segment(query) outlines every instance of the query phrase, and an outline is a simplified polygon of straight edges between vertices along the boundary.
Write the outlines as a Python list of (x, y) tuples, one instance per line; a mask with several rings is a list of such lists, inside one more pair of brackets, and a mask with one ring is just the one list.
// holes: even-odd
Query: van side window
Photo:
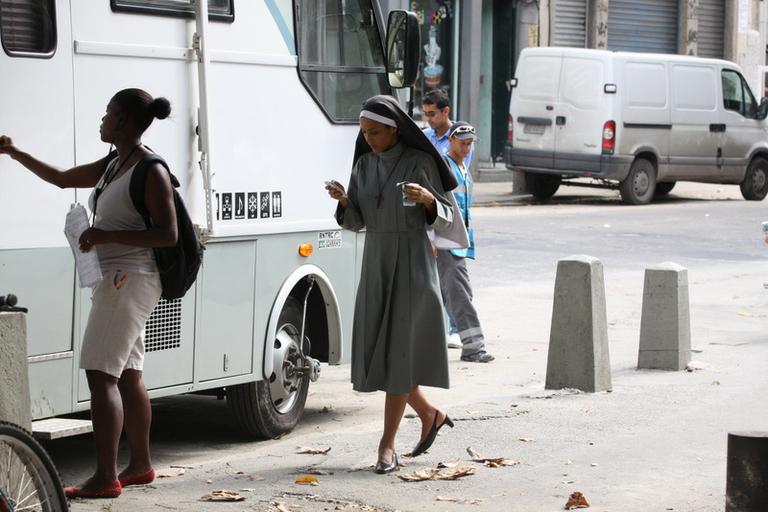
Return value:
[(745, 80), (738, 72), (731, 70), (723, 70), (722, 75), (724, 109), (736, 111), (746, 117), (755, 118), (757, 111), (757, 104)]
[[(195, 8), (193, 0), (111, 0), (111, 7), (113, 11), (120, 12), (131, 12), (169, 16), (194, 17)], [(233, 4), (234, 0), (208, 0), (209, 19), (221, 21), (234, 21), (234, 8)]]
[(13, 57), (52, 57), (56, 47), (56, 30), (54, 0), (0, 0), (0, 37), (5, 53)]
[(389, 91), (385, 78), (384, 53), (373, 6), (370, 0), (296, 0), (295, 7), (299, 72), (302, 82), (329, 119), (336, 123), (357, 123), (360, 106), (369, 97)]

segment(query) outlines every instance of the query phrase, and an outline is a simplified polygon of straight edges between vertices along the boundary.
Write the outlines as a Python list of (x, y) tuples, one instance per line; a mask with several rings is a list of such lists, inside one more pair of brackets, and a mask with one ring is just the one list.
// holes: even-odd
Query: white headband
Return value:
[(393, 127), (397, 128), (397, 124), (395, 120), (386, 117), (372, 112), (367, 110), (361, 110), (359, 117), (362, 118), (364, 117), (383, 124)]

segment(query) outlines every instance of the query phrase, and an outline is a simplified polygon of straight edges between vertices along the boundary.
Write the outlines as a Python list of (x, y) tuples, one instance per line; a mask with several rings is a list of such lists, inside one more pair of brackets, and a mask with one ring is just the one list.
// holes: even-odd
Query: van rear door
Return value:
[(611, 119), (610, 96), (604, 92), (604, 86), (609, 81), (607, 77), (607, 63), (600, 57), (568, 55), (564, 54), (562, 61), (560, 79), (560, 91), (555, 111), (555, 126), (553, 131), (555, 146), (554, 168), (599, 172), (599, 156), (602, 152), (602, 133), (605, 122)]
[(537, 156), (528, 164), (532, 167), (552, 169), (555, 143), (554, 138), (554, 110), (558, 95), (562, 52), (549, 51), (545, 54), (524, 51), (521, 55), (516, 74), (517, 86), (513, 91), (511, 113), (514, 124), (514, 135), (513, 146), (517, 149), (537, 150)]

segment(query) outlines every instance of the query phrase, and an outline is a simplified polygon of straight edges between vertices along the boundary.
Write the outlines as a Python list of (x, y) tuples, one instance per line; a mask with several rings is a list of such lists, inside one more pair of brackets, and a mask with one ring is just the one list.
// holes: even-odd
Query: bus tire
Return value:
[(619, 185), (621, 197), (625, 204), (638, 205), (647, 204), (651, 202), (654, 196), (656, 185), (656, 169), (653, 162), (645, 158), (637, 158), (633, 163), (627, 176)]
[(549, 199), (556, 193), (560, 186), (561, 182), (561, 177), (558, 175), (554, 175), (531, 173), (526, 172), (525, 176), (526, 188), (528, 192), (534, 196), (537, 200), (542, 201)]
[(273, 339), (274, 347), (272, 353), (275, 358), (274, 371), (269, 379), (227, 387), (227, 402), (239, 428), (247, 434), (259, 437), (272, 438), (291, 431), (298, 423), (303, 414), (309, 387), (309, 377), (305, 374), (297, 373), (293, 370), (300, 361), (298, 349), (302, 318), (300, 302), (293, 297), (289, 297), (284, 306), (279, 318), (278, 327)]

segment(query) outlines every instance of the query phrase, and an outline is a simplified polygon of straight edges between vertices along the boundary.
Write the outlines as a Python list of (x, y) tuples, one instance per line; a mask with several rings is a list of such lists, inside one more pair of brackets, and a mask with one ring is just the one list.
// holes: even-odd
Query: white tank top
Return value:
[[(96, 215), (94, 221), (95, 228), (107, 231), (143, 231), (147, 229), (143, 219), (136, 209), (130, 196), (130, 184), (135, 164), (117, 176), (104, 189), (103, 184), (104, 175), (96, 187), (102, 189), (98, 201)], [(120, 244), (102, 244), (96, 246), (102, 272), (115, 271), (121, 271), (149, 273), (158, 271), (152, 249)], [(89, 207), (93, 212), (95, 188), (89, 199)], [(107, 167), (108, 171), (117, 163), (115, 158)]]

